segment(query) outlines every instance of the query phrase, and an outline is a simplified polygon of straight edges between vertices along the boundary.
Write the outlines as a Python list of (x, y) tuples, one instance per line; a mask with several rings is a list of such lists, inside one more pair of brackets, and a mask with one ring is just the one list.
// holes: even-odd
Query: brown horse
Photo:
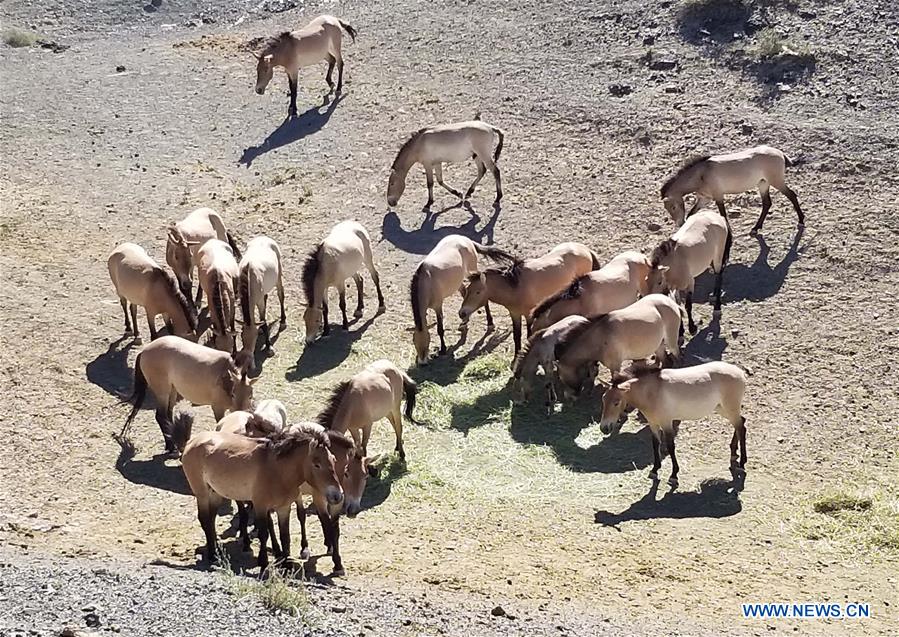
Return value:
[[(271, 342), (269, 328), (266, 318), (268, 295), (271, 291), (276, 289), (280, 306), (280, 318), (279, 331), (286, 327), (286, 317), (284, 301), (283, 275), (280, 248), (275, 241), (265, 236), (259, 236), (248, 242), (246, 250), (239, 264), (239, 278), (238, 293), (242, 315), (242, 350), (255, 362), (254, 352), (260, 326), (262, 328), (266, 349), (271, 353)], [(255, 314), (258, 310), (260, 322), (257, 325)]]
[(334, 16), (322, 15), (312, 20), (308, 25), (297, 31), (287, 31), (265, 41), (262, 50), (253, 54), (257, 59), (257, 68), (256, 93), (262, 96), (272, 78), (274, 67), (279, 66), (285, 69), (289, 81), (290, 97), (288, 117), (296, 117), (297, 113), (296, 99), (299, 69), (325, 60), (329, 63), (326, 79), (330, 92), (335, 89), (331, 74), (336, 64), (338, 71), (338, 79), (335, 94), (339, 96), (342, 90), (344, 64), (341, 52), (342, 42), (342, 29), (346, 31), (355, 43), (356, 29)]
[[(521, 348), (521, 318), (529, 316), (532, 310), (543, 300), (568, 286), (572, 280), (591, 271), (599, 269), (599, 261), (595, 254), (583, 244), (570, 242), (558, 245), (543, 256), (526, 260), (516, 258), (511, 265), (500, 268), (488, 268), (484, 271), (470, 274), (467, 278), (462, 306), (458, 314), (464, 322), (478, 309), (492, 301), (509, 309), (513, 325), (514, 352), (517, 356)], [(528, 334), (532, 330), (528, 324)]]
[(730, 154), (697, 157), (686, 162), (662, 187), (660, 193), (667, 211), (678, 227), (683, 224), (685, 217), (684, 195), (697, 193), (696, 201), (687, 216), (691, 215), (710, 200), (714, 200), (720, 213), (725, 216), (724, 195), (744, 192), (757, 187), (762, 198), (762, 212), (750, 234), (755, 234), (760, 231), (771, 207), (770, 185), (785, 194), (795, 209), (800, 227), (804, 225), (804, 217), (796, 193), (785, 184), (785, 168), (795, 164), (781, 150), (768, 146), (759, 146)]
[[(193, 270), (196, 264), (194, 258), (199, 247), (210, 238), (228, 242), (236, 257), (240, 259), (240, 252), (232, 235), (227, 231), (220, 215), (210, 208), (200, 208), (190, 213), (181, 221), (169, 226), (167, 232), (166, 261), (174, 273), (185, 296), (191, 300)], [(202, 296), (202, 289), (198, 288), (195, 306), (199, 309)]]
[[(637, 408), (644, 416), (651, 429), (654, 461), (649, 477), (656, 481), (661, 464), (660, 445), (664, 438), (672, 464), (672, 473), (668, 483), (677, 487), (679, 468), (675, 453), (675, 438), (681, 420), (693, 420), (703, 418), (718, 410), (735, 428), (730, 447), (731, 470), (736, 474), (743, 472), (746, 462), (746, 421), (741, 412), (746, 383), (746, 375), (738, 366), (717, 361), (684, 368), (653, 370), (640, 370), (633, 375), (615, 379), (612, 387), (603, 394), (600, 427), (606, 435), (614, 430), (624, 410), (630, 405)], [(741, 449), (741, 459), (737, 464), (737, 451), (738, 441)]]
[[(155, 318), (161, 314), (171, 326), (170, 333), (187, 338), (197, 339), (197, 316), (189, 301), (182, 293), (175, 278), (155, 262), (142, 247), (132, 243), (124, 243), (117, 247), (108, 257), (108, 272), (117, 292), (125, 319), (125, 336), (133, 333), (135, 345), (141, 343), (137, 319), (137, 305), (145, 308), (151, 340), (157, 337)], [(129, 322), (129, 305), (131, 322)]]
[(235, 351), (236, 342), (235, 323), (236, 290), (239, 278), (239, 268), (232, 248), (226, 243), (217, 239), (210, 239), (202, 244), (195, 255), (200, 289), (205, 292), (208, 300), (209, 314), (212, 320), (212, 343), (216, 349), (229, 352)]

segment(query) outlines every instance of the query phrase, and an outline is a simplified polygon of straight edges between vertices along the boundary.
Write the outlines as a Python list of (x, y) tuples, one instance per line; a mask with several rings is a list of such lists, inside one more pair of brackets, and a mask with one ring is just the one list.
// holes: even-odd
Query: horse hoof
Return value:
[[(494, 331), (495, 329), (495, 324), (493, 323), (488, 323), (486, 327), (486, 332), (490, 333)], [(514, 366), (514, 360), (513, 362), (513, 368)]]
[(308, 547), (301, 550), (300, 557), (305, 560), (309, 559), (311, 556), (311, 552)]
[(363, 311), (361, 310), (356, 310), (353, 315), (355, 319), (356, 318), (361, 318), (363, 315)]
[(287, 324), (286, 319), (281, 319), (283, 320), (279, 321), (279, 330), (282, 330), (286, 328)]
[(673, 477), (670, 477), (667, 482), (672, 488), (676, 488), (678, 486), (678, 482), (677, 478)]
[(135, 336), (133, 340), (133, 344), (136, 345), (142, 345), (143, 341), (142, 337), (138, 336)]
[(759, 231), (757, 228), (750, 229), (749, 236), (754, 237), (756, 237), (757, 236)]
[(338, 568), (340, 569), (335, 568), (331, 573), (331, 577), (343, 577), (347, 574), (344, 568)]
[(652, 480), (657, 482), (659, 480), (657, 471), (653, 470), (652, 469), (649, 473), (649, 478)]

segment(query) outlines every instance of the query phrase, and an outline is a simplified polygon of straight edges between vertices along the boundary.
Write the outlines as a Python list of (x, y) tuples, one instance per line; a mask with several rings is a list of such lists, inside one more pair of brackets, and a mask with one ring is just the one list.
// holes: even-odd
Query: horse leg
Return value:
[(297, 107), (296, 103), (297, 95), (297, 87), (298, 81), (297, 70), (292, 74), (288, 72), (288, 77), (290, 93), (290, 99), (288, 113), (288, 117), (297, 117)]
[(242, 547), (243, 551), (250, 551), (251, 545), (248, 529), (248, 513), (247, 506), (244, 502), (237, 500), (236, 504), (238, 511), (239, 535), (242, 541)]
[(445, 189), (451, 194), (460, 198), (462, 198), (462, 193), (457, 190), (446, 185), (443, 180), (442, 163), (438, 162), (435, 166), (435, 171), (437, 183)]
[(440, 347), (439, 354), (445, 354), (447, 350), (445, 340), (445, 335), (443, 317), (443, 312), (442, 307), (436, 311), (437, 323), (437, 330), (440, 341)]
[(426, 181), (428, 192), (428, 198), (427, 202), (424, 207), (427, 209), (430, 208), (434, 201), (433, 188), (434, 180), (433, 167), (429, 165), (425, 166)]
[(209, 564), (213, 565), (218, 562), (217, 555), (217, 540), (215, 530), (215, 519), (217, 511), (217, 503), (213, 493), (206, 501), (201, 503), (200, 499), (197, 500), (198, 520), (205, 535), (206, 541), (206, 558)]
[(741, 423), (739, 428), (740, 444), (741, 451), (740, 466), (741, 469), (744, 469), (747, 460), (746, 439), (746, 418), (741, 416)]
[(672, 472), (667, 483), (673, 487), (678, 487), (678, 478), (679, 466), (676, 458), (675, 449), (675, 435), (681, 421), (672, 421), (672, 426), (666, 433), (667, 450), (672, 462)]
[(344, 330), (348, 330), (349, 326), (346, 310), (346, 287), (345, 282), (341, 282), (337, 287), (339, 299), (339, 306), (342, 316), (342, 326)]
[(660, 444), (659, 437), (661, 433), (654, 428), (651, 428), (653, 459), (653, 466), (648, 476), (654, 481), (658, 481), (658, 472), (661, 467)]
[(155, 315), (151, 316), (150, 311), (146, 312), (147, 317), (147, 321), (150, 334), (151, 341), (155, 340), (158, 336), (155, 324)]
[(770, 211), (772, 205), (772, 201), (770, 195), (770, 187), (768, 181), (761, 181), (758, 188), (762, 201), (762, 209), (759, 217), (750, 232), (750, 236), (755, 236), (761, 229)]
[(137, 321), (137, 306), (132, 303), (129, 308), (131, 317), (131, 321), (133, 328), (134, 340), (135, 344), (139, 344), (143, 341), (140, 336), (139, 329)]
[(466, 200), (471, 197), (475, 189), (486, 173), (487, 169), (483, 161), (480, 160), (477, 155), (473, 155), (478, 169), (478, 175), (466, 192), (464, 198)]
[(495, 326), (492, 314), (490, 309), (489, 302), (485, 302), (485, 304), (486, 326), (488, 331), (494, 329)]
[(794, 191), (784, 184), (782, 186), (777, 188), (789, 199), (797, 214), (798, 222), (798, 226), (804, 226), (804, 214), (800, 206), (797, 195)]
[(328, 64), (328, 68), (326, 76), (326, 81), (329, 87), (328, 96), (334, 89), (334, 84), (332, 78), (332, 73), (334, 68), (336, 64), (336, 59), (333, 55), (329, 54), (327, 56)]
[(124, 335), (128, 336), (132, 334), (132, 329), (129, 316), (128, 309), (128, 301), (124, 297), (120, 297), (120, 303), (123, 311), (124, 317)]
[(342, 91), (343, 82), (344, 64), (340, 51), (337, 51), (336, 53), (338, 73), (338, 81), (336, 90), (335, 95), (339, 96)]
[[(276, 556), (280, 555), (281, 560), (290, 558), (290, 545), (291, 541), (289, 523), (290, 525), (290, 503), (286, 508), (278, 509), (277, 514), (278, 522), (281, 546), (277, 549)], [(272, 534), (272, 539), (273, 549), (275, 546), (275, 541), (274, 534)], [(270, 518), (268, 522), (270, 523)]]
[(172, 439), (171, 432), (172, 425), (167, 406), (158, 406), (155, 411), (155, 419), (159, 426), (164, 440), (165, 448), (166, 453), (175, 451), (175, 447)]
[(322, 331), (323, 336), (327, 336), (330, 331), (330, 326), (328, 316), (328, 308), (327, 299), (323, 297), (322, 302), (322, 320), (323, 324)]
[(283, 329), (285, 327), (286, 323), (285, 300), (283, 282), (281, 272), (279, 268), (277, 286), (277, 291), (280, 307), (280, 322), (279, 329)]
[(357, 291), (357, 306), (354, 312), (354, 317), (359, 318), (363, 316), (364, 303), (363, 288), (363, 278), (357, 271), (353, 276)]
[(344, 576), (345, 572), (339, 550), (339, 517), (332, 520), (326, 514), (319, 511), (319, 517), (323, 531), (326, 537), (330, 539), (330, 545), (332, 558), (334, 566), (332, 575), (337, 576)]
[(376, 288), (379, 305), (379, 313), (385, 309), (384, 299), (380, 285), (380, 280), (378, 272), (374, 265), (370, 243), (367, 241), (363, 241), (363, 257), (366, 268), (368, 271)]
[(512, 315), (513, 332), (514, 350), (513, 356), (517, 356), (521, 348), (522, 317), (519, 315)]
[(264, 295), (258, 307), (261, 321), (261, 327), (265, 340), (265, 347), (269, 352), (272, 348), (269, 326), (267, 320), (267, 303), (268, 295)]
[(283, 559), (285, 556), (277, 539), (273, 524), (270, 515), (266, 522), (269, 529), (269, 536), (271, 541), (272, 551), (277, 561)]
[(395, 450), (399, 455), (402, 460), (405, 460), (405, 454), (403, 442), (403, 427), (402, 416), (399, 403), (399, 401), (394, 407), (388, 418), (394, 430), (396, 438), (396, 443)]
[(268, 522), (270, 514), (270, 510), (258, 508), (254, 504), (254, 508), (256, 519), (256, 528), (260, 546), (259, 547), (258, 561), (259, 569), (259, 579), (264, 579), (267, 571), (269, 562), (268, 558), (267, 545), (270, 532), (270, 523)]
[(719, 198), (715, 200), (719, 212), (726, 220), (727, 216), (726, 210), (723, 199)]
[[(199, 312), (203, 295), (203, 291), (202, 286), (198, 285), (197, 292), (194, 303), (196, 310)], [(186, 296), (190, 299), (190, 287), (187, 288), (188, 293)], [(192, 285), (189, 281), (188, 286)]]
[(688, 326), (691, 336), (696, 334), (697, 331), (697, 327), (694, 321), (692, 313), (692, 308), (693, 294), (692, 290), (688, 290), (685, 294), (684, 304), (688, 319)]
[(308, 559), (310, 555), (308, 539), (306, 531), (306, 512), (304, 503), (301, 496), (297, 503), (297, 518), (300, 524), (301, 536), (301, 550), (300, 557), (303, 559)]
[(501, 181), (501, 175), (498, 167), (490, 157), (482, 157), (481, 160), (492, 173), (495, 181), (496, 195), (494, 205), (498, 204), (502, 198), (503, 195)]

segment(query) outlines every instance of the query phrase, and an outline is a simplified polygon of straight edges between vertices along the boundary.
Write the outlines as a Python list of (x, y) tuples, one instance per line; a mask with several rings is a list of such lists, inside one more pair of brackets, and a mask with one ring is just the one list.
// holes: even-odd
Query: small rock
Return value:
[(649, 64), (649, 69), (657, 71), (668, 71), (677, 69), (678, 65), (677, 60), (664, 58), (662, 59), (653, 59)]
[(344, 613), (348, 610), (346, 606), (332, 606), (330, 610), (334, 613)]
[(411, 619), (407, 618), (404, 618), (402, 621), (402, 625), (405, 626), (410, 626), (412, 622)]
[(736, 338), (737, 337), (740, 335), (741, 331), (738, 329), (732, 329), (731, 332), (732, 337)]
[(778, 437), (777, 440), (777, 442), (782, 444), (785, 440), (785, 438), (783, 437)]
[(93, 612), (85, 614), (84, 618), (85, 624), (90, 628), (95, 628), (99, 627), (102, 623), (99, 616)]
[(629, 85), (615, 83), (608, 86), (609, 93), (616, 97), (622, 97), (629, 94), (633, 92), (633, 88)]
[(162, 5), (162, 0), (151, 0), (151, 5), (158, 8), (159, 7)]
[(650, 34), (643, 37), (643, 44), (649, 46), (653, 45), (655, 43), (656, 39), (655, 35)]
[(668, 94), (680, 94), (684, 93), (684, 89), (679, 86), (664, 86), (664, 92)]
[(121, 73), (125, 72), (126, 71), (126, 67), (123, 65), (118, 65), (116, 68), (116, 72)]
[(752, 124), (748, 123), (741, 123), (740, 128), (741, 134), (746, 135), (750, 135), (754, 132), (754, 128)]
[(661, 225), (655, 222), (648, 222), (647, 227), (650, 231), (655, 232), (661, 230)]
[(498, 605), (491, 610), (491, 615), (495, 617), (504, 617), (506, 616), (506, 612), (502, 607)]

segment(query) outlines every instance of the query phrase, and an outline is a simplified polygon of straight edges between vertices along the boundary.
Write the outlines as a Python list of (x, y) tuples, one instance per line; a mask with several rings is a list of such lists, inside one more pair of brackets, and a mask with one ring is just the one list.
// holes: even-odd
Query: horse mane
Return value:
[(661, 198), (665, 198), (669, 189), (683, 174), (697, 165), (709, 159), (711, 155), (699, 155), (688, 158), (672, 176), (665, 181), (660, 190)]
[(602, 314), (591, 318), (585, 323), (579, 324), (566, 331), (556, 343), (554, 351), (555, 358), (558, 360), (562, 358), (579, 338), (589, 329), (596, 325), (606, 321), (608, 314)]
[(655, 368), (656, 367), (635, 366), (632, 364), (625, 369), (615, 373), (611, 379), (612, 385), (616, 386), (627, 381), (650, 376), (657, 375), (662, 371), (663, 367)]
[(299, 447), (303, 445), (315, 446), (320, 445), (328, 447), (330, 443), (330, 439), (321, 432), (304, 429), (287, 428), (273, 433), (265, 438), (265, 443), (270, 451), (277, 457), (282, 457), (295, 450)]
[(359, 453), (354, 442), (341, 433), (328, 429), (324, 432), (329, 440), (329, 444), (331, 448), (338, 447), (347, 450), (348, 455), (355, 455)]
[[(487, 268), (486, 272), (498, 273), (510, 286), (515, 287), (520, 283), (520, 279), (524, 263), (524, 259), (512, 256), (512, 261), (507, 265), (503, 267), (498, 267), (492, 266)], [(469, 281), (473, 277), (478, 275), (475, 273), (469, 276)]]
[(264, 56), (270, 54), (278, 47), (285, 42), (294, 39), (293, 34), (289, 31), (285, 31), (277, 35), (269, 37), (262, 42), (262, 47), (259, 53), (260, 56)]
[(660, 243), (652, 252), (650, 258), (650, 266), (653, 268), (657, 268), (661, 263), (661, 261), (672, 253), (676, 245), (676, 240), (669, 238)]
[(244, 323), (253, 323), (253, 317), (250, 306), (249, 283), (249, 267), (243, 267), (239, 274), (239, 288), (238, 293), (240, 301), (242, 316)]
[(419, 297), (419, 292), (421, 265), (419, 265), (416, 269), (413, 275), (410, 286), (411, 305), (412, 307), (414, 323), (416, 330), (420, 330), (424, 329), (424, 323), (421, 311)]
[(531, 313), (531, 317), (534, 318), (546, 312), (551, 306), (560, 301), (578, 298), (582, 295), (582, 288), (583, 282), (590, 274), (584, 274), (574, 279), (566, 288), (543, 300)]
[(426, 127), (414, 132), (403, 144), (400, 148), (391, 167), (394, 171), (397, 167), (400, 156), (401, 158), (415, 140), (416, 141), (425, 131), (430, 130)]
[(514, 378), (518, 379), (521, 375), (524, 362), (528, 356), (534, 344), (541, 339), (546, 330), (542, 329), (534, 333), (525, 341), (514, 360), (512, 372)]
[(314, 297), (314, 283), (320, 267), (319, 258), (322, 243), (319, 243), (310, 251), (303, 265), (302, 274), (302, 284), (305, 296), (307, 301), (307, 305), (311, 307)]
[(163, 269), (159, 268), (156, 272), (156, 276), (167, 284), (170, 289), (170, 291), (177, 300), (183, 312), (186, 321), (191, 330), (195, 332), (197, 331), (198, 318), (194, 307), (182, 292), (174, 275)]
[(334, 420), (345, 396), (351, 385), (352, 380), (344, 380), (335, 387), (327, 400), (325, 408), (319, 414), (316, 419), (319, 424), (326, 429), (331, 429)]

